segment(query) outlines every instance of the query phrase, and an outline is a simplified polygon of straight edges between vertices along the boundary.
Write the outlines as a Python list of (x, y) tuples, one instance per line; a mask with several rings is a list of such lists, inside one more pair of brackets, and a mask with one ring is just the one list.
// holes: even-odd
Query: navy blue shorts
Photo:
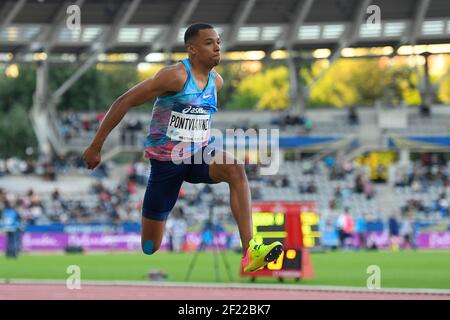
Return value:
[(173, 208), (177, 200), (181, 186), (184, 181), (191, 183), (202, 183), (213, 184), (217, 183), (212, 180), (209, 175), (209, 164), (204, 162), (198, 164), (194, 164), (194, 156), (192, 156), (190, 164), (182, 163), (177, 165), (171, 161), (161, 161), (150, 158), (151, 170), (143, 202), (142, 213), (143, 217), (149, 219), (162, 221), (166, 220), (169, 214)]

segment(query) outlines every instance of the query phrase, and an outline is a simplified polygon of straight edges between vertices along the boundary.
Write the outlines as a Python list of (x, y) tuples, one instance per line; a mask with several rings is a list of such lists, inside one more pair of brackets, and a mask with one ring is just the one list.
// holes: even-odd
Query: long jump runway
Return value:
[(90, 282), (82, 283), (80, 289), (68, 289), (65, 283), (59, 282), (36, 282), (16, 281), (14, 282), (0, 282), (0, 300), (450, 300), (450, 290), (412, 289), (387, 289), (371, 290), (359, 288), (309, 286), (295, 285), (221, 284), (154, 283), (146, 283)]

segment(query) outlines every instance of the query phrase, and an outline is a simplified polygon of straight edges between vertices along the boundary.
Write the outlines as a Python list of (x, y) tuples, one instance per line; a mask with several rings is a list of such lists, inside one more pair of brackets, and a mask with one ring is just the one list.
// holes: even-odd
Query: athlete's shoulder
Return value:
[(188, 74), (186, 69), (181, 62), (172, 65), (164, 67), (158, 71), (154, 78), (170, 86), (171, 91), (178, 91), (182, 90), (188, 77)]
[(223, 79), (219, 73), (217, 71), (213, 70), (214, 75), (214, 79), (217, 90), (221, 89), (223, 85)]

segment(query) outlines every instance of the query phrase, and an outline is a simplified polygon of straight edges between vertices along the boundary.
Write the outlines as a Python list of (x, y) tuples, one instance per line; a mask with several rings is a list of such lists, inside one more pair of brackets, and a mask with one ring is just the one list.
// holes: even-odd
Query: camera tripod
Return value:
[[(215, 276), (216, 282), (220, 282), (219, 257), (221, 255), (225, 267), (227, 271), (229, 280), (233, 282), (233, 278), (231, 273), (230, 266), (226, 257), (224, 250), (221, 250), (216, 242), (214, 241), (217, 231), (213, 221), (213, 206), (212, 201), (209, 206), (209, 217), (203, 226), (201, 233), (201, 242), (194, 255), (188, 268), (187, 273), (185, 277), (185, 281), (189, 281), (191, 275), (196, 263), (199, 253), (206, 250), (209, 243), (213, 244), (213, 252), (214, 264)], [(206, 236), (210, 232), (210, 240), (208, 240)]]

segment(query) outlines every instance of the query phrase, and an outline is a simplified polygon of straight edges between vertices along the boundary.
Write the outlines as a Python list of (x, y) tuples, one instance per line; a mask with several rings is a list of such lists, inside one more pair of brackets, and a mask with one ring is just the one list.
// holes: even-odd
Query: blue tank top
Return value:
[(144, 157), (165, 161), (176, 159), (184, 159), (191, 156), (200, 149), (208, 144), (210, 132), (210, 125), (213, 115), (217, 110), (217, 95), (214, 77), (214, 73), (211, 69), (206, 87), (202, 91), (197, 85), (191, 70), (189, 59), (180, 60), (186, 69), (188, 75), (187, 80), (182, 90), (173, 95), (161, 97), (158, 97), (154, 104), (150, 126), (150, 131), (147, 137), (145, 145), (146, 149)]

